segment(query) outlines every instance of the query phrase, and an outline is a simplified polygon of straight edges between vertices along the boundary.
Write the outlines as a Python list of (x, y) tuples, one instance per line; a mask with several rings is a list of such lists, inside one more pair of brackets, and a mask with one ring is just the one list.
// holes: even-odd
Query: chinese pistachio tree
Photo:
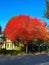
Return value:
[(3, 33), (5, 37), (13, 41), (14, 41), (18, 38), (22, 38), (21, 39), (26, 41), (25, 45), (26, 43), (26, 53), (27, 51), (27, 47), (28, 43), (27, 42), (31, 40), (38, 39), (40, 39), (47, 40), (48, 36), (48, 33), (45, 25), (46, 25), (44, 21), (42, 20), (37, 19), (39, 18), (34, 18), (24, 15), (20, 15), (18, 16), (12, 17), (8, 22), (5, 28)]

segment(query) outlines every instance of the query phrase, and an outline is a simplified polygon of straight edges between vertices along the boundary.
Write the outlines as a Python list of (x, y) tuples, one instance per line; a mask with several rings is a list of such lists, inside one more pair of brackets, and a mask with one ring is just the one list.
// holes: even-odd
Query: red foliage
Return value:
[(17, 37), (22, 38), (26, 40), (31, 40), (37, 38), (42, 39), (46, 39), (48, 37), (46, 35), (48, 34), (47, 30), (45, 26), (45, 23), (42, 23), (45, 21), (42, 21), (36, 18), (32, 18), (28, 16), (22, 15), (18, 15), (20, 16), (16, 16), (10, 19), (7, 24), (5, 28), (3, 33), (5, 37), (6, 37), (12, 40), (15, 40)]

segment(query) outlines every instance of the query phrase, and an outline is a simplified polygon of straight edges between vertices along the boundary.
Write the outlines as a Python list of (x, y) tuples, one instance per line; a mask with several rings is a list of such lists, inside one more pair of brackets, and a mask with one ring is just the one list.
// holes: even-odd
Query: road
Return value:
[(0, 65), (49, 65), (49, 55), (47, 54), (43, 54), (41, 55), (31, 55), (19, 56), (8, 56), (0, 55)]

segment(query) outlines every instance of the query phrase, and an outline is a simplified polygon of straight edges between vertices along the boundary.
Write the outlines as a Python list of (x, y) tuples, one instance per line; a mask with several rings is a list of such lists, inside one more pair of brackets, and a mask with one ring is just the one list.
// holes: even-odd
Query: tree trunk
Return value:
[(28, 44), (26, 44), (26, 54), (28, 54)]
[(3, 54), (6, 54), (6, 42), (4, 42), (5, 44), (5, 48), (3, 50)]

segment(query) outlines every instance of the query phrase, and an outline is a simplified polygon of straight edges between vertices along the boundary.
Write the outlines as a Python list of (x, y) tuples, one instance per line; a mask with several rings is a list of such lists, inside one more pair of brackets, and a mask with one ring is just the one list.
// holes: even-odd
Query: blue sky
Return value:
[(32, 17), (37, 17), (41, 19), (44, 19), (47, 23), (48, 26), (49, 24), (48, 20), (49, 22), (49, 20), (45, 18), (42, 17), (44, 12), (46, 8), (45, 4), (45, 0), (0, 0), (0, 24), (2, 27), (2, 29), (3, 31), (8, 21), (11, 17), (16, 16), (21, 14), (28, 15)]

